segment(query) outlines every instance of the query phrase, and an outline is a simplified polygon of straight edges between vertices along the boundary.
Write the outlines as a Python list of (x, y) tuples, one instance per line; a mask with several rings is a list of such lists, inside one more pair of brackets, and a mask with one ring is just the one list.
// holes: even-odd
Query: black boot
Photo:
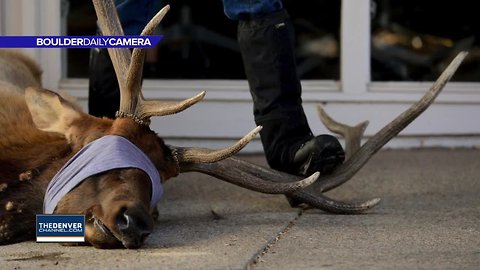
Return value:
[(297, 75), (294, 51), (294, 34), (292, 24), (287, 13), (283, 10), (260, 18), (239, 21), (238, 28), (238, 40), (254, 104), (254, 113), (256, 125), (262, 125), (261, 138), (267, 160), (271, 168), (294, 174), (309, 174), (316, 171), (326, 172), (343, 162), (344, 156), (343, 150), (337, 139), (333, 136), (325, 135), (314, 137), (309, 127), (302, 105), (300, 80)]
[(114, 118), (115, 114), (119, 107), (120, 101), (120, 94), (119, 87), (114, 68), (106, 48), (95, 49), (91, 49), (90, 53), (89, 70), (89, 94), (88, 105), (90, 114), (97, 117), (103, 117)]

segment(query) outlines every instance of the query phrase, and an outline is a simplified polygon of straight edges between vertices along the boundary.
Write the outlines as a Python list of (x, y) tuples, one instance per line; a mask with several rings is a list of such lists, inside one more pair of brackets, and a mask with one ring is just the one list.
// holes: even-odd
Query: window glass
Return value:
[[(161, 5), (170, 4), (172, 8), (157, 30), (158, 34), (165, 34), (165, 39), (160, 42), (159, 47), (148, 50), (144, 70), (145, 78), (200, 79), (245, 79), (242, 61), (236, 39), (236, 23), (225, 17), (221, 0), (200, 1), (188, 0), (161, 1)], [(291, 16), (296, 32), (296, 48), (298, 72), (302, 79), (339, 79), (339, 45), (340, 1), (325, 0), (300, 2), (291, 0), (285, 0), (284, 4)], [(70, 0), (67, 22), (67, 35), (94, 35), (96, 31), (96, 20), (93, 6), (90, 1), (78, 0)], [(88, 77), (88, 65), (89, 51), (84, 49), (67, 49), (67, 77)]]
[(393, 1), (387, 0), (373, 0), (372, 43), (372, 81), (417, 81), (434, 80), (459, 51), (464, 50), (470, 51), (470, 55), (457, 72), (453, 79), (459, 81), (480, 81), (480, 41), (478, 17), (478, 11), (476, 1), (463, 0), (451, 1), (440, 1), (426, 0), (422, 1), (412, 0)]

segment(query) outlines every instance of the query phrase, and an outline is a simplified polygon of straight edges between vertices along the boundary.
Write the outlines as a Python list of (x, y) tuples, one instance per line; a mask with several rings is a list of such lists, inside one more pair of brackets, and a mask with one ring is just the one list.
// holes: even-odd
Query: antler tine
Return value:
[[(115, 5), (113, 0), (92, 0), (97, 16), (100, 29), (103, 35), (116, 36), (123, 36), (124, 34), (116, 9)], [(109, 55), (110, 55), (119, 84), (121, 96), (121, 104), (124, 104), (132, 99), (136, 96), (131, 94), (126, 87), (126, 81), (129, 65), (130, 67), (131, 54), (129, 48), (108, 48)], [(123, 111), (127, 113), (134, 114), (134, 110), (127, 108), (123, 108)]]
[(318, 172), (304, 179), (290, 179), (289, 183), (287, 181), (280, 183), (266, 180), (257, 173), (251, 173), (239, 167), (234, 166), (230, 167), (224, 166), (222, 163), (234, 158), (231, 157), (215, 163), (189, 163), (182, 166), (182, 172), (199, 172), (207, 174), (236, 185), (245, 188), (255, 191), (268, 194), (288, 194), (307, 187), (317, 181), (320, 174)]
[(203, 99), (206, 93), (204, 90), (197, 95), (179, 102), (173, 101), (148, 100), (145, 100), (141, 95), (140, 102), (138, 112), (138, 116), (142, 119), (147, 119), (153, 116), (162, 116), (174, 114), (182, 111), (188, 108), (197, 103)]
[[(154, 116), (160, 116), (178, 113), (193, 105), (203, 99), (205, 92), (202, 92), (191, 98), (177, 102), (173, 102), (153, 100), (145, 100), (141, 93), (141, 86), (145, 49), (141, 48), (135, 48), (132, 53), (126, 48), (107, 48), (112, 61), (119, 84), (120, 90), (120, 106), (116, 117), (130, 117), (140, 124), (150, 124), (149, 117)], [(120, 36), (124, 35), (113, 0), (92, 0), (95, 8), (101, 30), (104, 35)], [(158, 12), (149, 22), (142, 31), (141, 35), (151, 35), (169, 10), (171, 6), (167, 5)]]
[(430, 89), (426, 92), (422, 98), (388, 124), (374, 135), (348, 160), (330, 175), (326, 175), (320, 179), (319, 184), (314, 187), (317, 192), (322, 192), (330, 190), (346, 182), (365, 165), (368, 160), (382, 147), (407, 126), (429, 107), (456, 71), (468, 53), (466, 52), (460, 52), (444, 71)]
[(246, 135), (234, 144), (229, 147), (222, 149), (218, 150), (214, 150), (203, 148), (182, 148), (182, 150), (177, 150), (175, 154), (180, 167), (182, 167), (182, 164), (191, 163), (211, 163), (219, 161), (232, 156), (237, 153), (242, 149), (259, 133), (262, 128), (260, 125), (251, 131)]
[[(182, 111), (202, 100), (205, 95), (205, 91), (204, 91), (188, 99), (179, 102), (154, 100), (145, 100), (141, 94), (140, 94), (135, 115), (142, 119), (147, 119), (153, 116), (162, 116), (174, 114)], [(127, 79), (127, 89), (141, 89), (141, 82), (145, 53), (145, 49), (141, 48), (135, 48), (132, 54), (132, 58), (128, 72)], [(167, 5), (157, 13), (144, 28), (141, 34), (142, 36), (151, 35), (170, 9), (170, 5)]]
[[(203, 99), (205, 95), (205, 90), (191, 98), (177, 102), (170, 101), (146, 100), (140, 95), (139, 104), (137, 111), (137, 116), (142, 119), (147, 119), (153, 116), (161, 116), (174, 114), (183, 111)], [(130, 65), (127, 83), (132, 82), (132, 87), (140, 87), (141, 83), (141, 74), (143, 67), (144, 56), (145, 54), (145, 49), (141, 48), (134, 48), (132, 56), (132, 61)], [(151, 35), (155, 29), (160, 23), (171, 7), (167, 5), (159, 11), (145, 27), (141, 34), (142, 36), (147, 35)]]
[(329, 116), (321, 105), (318, 105), (317, 108), (321, 122), (332, 132), (340, 135), (344, 137), (345, 141), (345, 145), (346, 159), (347, 160), (356, 152), (360, 149), (361, 141), (366, 128), (370, 121), (365, 121), (360, 123), (355, 126), (350, 126), (339, 122), (335, 120)]
[[(127, 80), (127, 89), (141, 89), (141, 85), (143, 69), (143, 65), (145, 56), (145, 48), (134, 48), (132, 54), (131, 61), (128, 69)], [(144, 28), (141, 34), (142, 36), (151, 35), (156, 28), (160, 23), (169, 10), (171, 6), (167, 5), (161, 9), (149, 22)]]

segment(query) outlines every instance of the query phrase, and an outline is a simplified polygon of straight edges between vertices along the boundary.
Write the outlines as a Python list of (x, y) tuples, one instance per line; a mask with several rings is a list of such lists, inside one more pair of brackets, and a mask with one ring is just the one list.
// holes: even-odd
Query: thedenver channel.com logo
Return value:
[[(151, 48), (156, 46), (163, 37), (162, 35), (150, 36), (0, 36), (0, 48), (83, 48), (87, 49), (94, 48)], [(85, 215), (80, 215), (40, 214), (36, 216), (36, 238), (37, 242), (85, 242)]]
[(85, 242), (85, 215), (68, 215), (46, 214), (36, 215), (36, 242)]

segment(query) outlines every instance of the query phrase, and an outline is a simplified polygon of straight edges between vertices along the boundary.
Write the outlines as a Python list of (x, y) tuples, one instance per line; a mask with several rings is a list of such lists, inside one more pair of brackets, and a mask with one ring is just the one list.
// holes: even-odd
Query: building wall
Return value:
[[(330, 114), (340, 121), (351, 124), (369, 119), (370, 124), (366, 132), (366, 137), (370, 136), (417, 100), (430, 86), (431, 82), (370, 82), (370, 45), (369, 0), (342, 0), (341, 82), (331, 81), (302, 81), (304, 91), (303, 98), (306, 112), (313, 131), (318, 134), (327, 132), (318, 119), (316, 106), (321, 103)], [(207, 90), (207, 96), (201, 103), (177, 115), (154, 119), (152, 127), (171, 144), (213, 147), (220, 147), (232, 142), (253, 128), (252, 105), (246, 81), (190, 80), (146, 80), (144, 84), (144, 93), (147, 98), (180, 99), (192, 96), (202, 90)], [(435, 104), (391, 142), (386, 147), (421, 147), (430, 146), (453, 147), (478, 147), (480, 143), (480, 123), (474, 119), (480, 114), (480, 84), (456, 82), (447, 85)], [(0, 0), (0, 30), (2, 35), (60, 35), (63, 31), (62, 0)], [(39, 61), (44, 70), (43, 81), (46, 88), (64, 90), (77, 97), (85, 108), (88, 96), (86, 79), (73, 79), (64, 77), (64, 51), (56, 49), (25, 49), (27, 53)], [(258, 152), (262, 150), (258, 139), (246, 148), (246, 152)]]

